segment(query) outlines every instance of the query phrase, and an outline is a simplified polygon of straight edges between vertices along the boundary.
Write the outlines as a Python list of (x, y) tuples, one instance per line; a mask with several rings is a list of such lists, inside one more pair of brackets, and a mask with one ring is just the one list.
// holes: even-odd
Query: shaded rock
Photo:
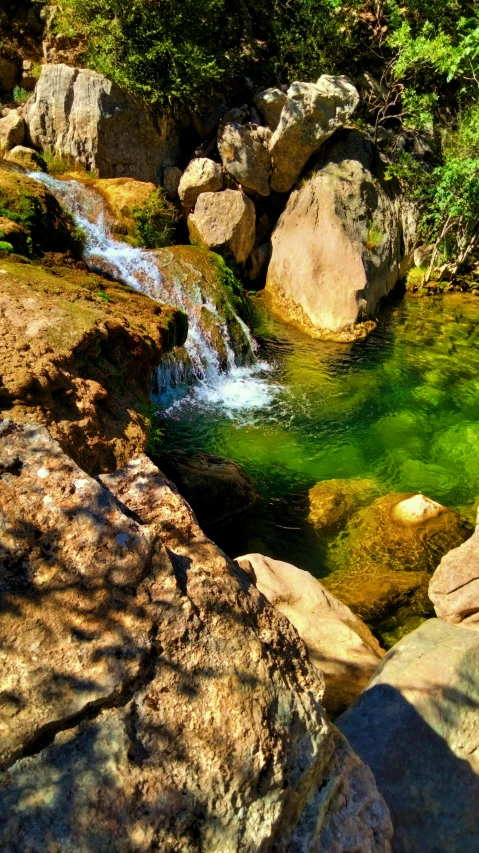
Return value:
[(247, 578), (201, 532), (189, 507), (143, 456), (99, 482), (91, 480), (66, 457), (43, 429), (19, 428), (2, 425), (0, 493), (1, 518), (0, 543), (9, 560), (1, 560), (4, 599), (10, 606), (2, 623), (2, 652), (8, 659), (8, 685), (3, 694), (0, 847), (13, 853), (50, 846), (108, 853), (156, 848), (166, 853), (195, 848), (221, 853), (227, 850), (271, 851), (290, 850), (390, 853), (390, 819), (370, 773), (324, 716), (320, 703), (323, 685), (292, 625), (264, 600)]
[(168, 478), (172, 480), (183, 497), (189, 502), (201, 525), (210, 525), (219, 523), (235, 514), (248, 508), (259, 498), (254, 480), (236, 462), (213, 454), (199, 453), (189, 455), (180, 451), (170, 451), (165, 453), (152, 456), (154, 462)]
[(150, 400), (150, 376), (165, 354), (175, 345), (184, 343), (187, 327), (185, 315), (178, 310), (160, 305), (132, 289), (65, 266), (58, 266), (54, 269), (34, 263), (26, 264), (2, 258), (0, 284), (0, 409), (21, 422), (36, 421), (47, 425), (54, 436), (85, 470), (92, 472), (110, 470), (145, 448), (149, 432), (145, 412)]
[(133, 177), (139, 180), (159, 183), (162, 169), (176, 161), (178, 142), (173, 120), (169, 114), (154, 115), (143, 105), (138, 104), (130, 95), (104, 76), (88, 69), (72, 68), (64, 64), (44, 65), (33, 96), (24, 108), (24, 118), (28, 128), (29, 139), (35, 148), (81, 163), (89, 171), (96, 171), (99, 177)]
[(465, 627), (475, 629), (479, 628), (479, 525), (476, 525), (475, 533), (469, 539), (457, 548), (450, 551), (444, 556), (430, 581), (429, 588), (429, 597), (433, 604), (437, 616), (447, 622), (464, 625)]
[(27, 248), (28, 232), (22, 225), (4, 217), (0, 217), (0, 240), (4, 240), (12, 245), (16, 253), (23, 254), (27, 252)]
[(317, 483), (309, 492), (309, 512), (308, 519), (317, 530), (323, 530), (335, 525), (344, 524), (348, 520), (358, 507), (369, 504), (380, 492), (379, 484), (375, 480), (367, 479), (334, 479)]
[(4, 93), (10, 93), (13, 89), (18, 81), (19, 77), (19, 68), (17, 63), (0, 55), (0, 90)]
[(247, 189), (265, 196), (269, 195), (269, 178), (271, 166), (271, 159), (267, 146), (254, 128), (245, 126), (237, 122), (228, 122), (220, 125), (218, 133), (218, 147), (224, 169), (240, 184)]
[(412, 263), (412, 252), (414, 245), (413, 226), (408, 205), (384, 178), (384, 168), (370, 140), (356, 131), (350, 131), (329, 145), (300, 186), (292, 192), (272, 236), (272, 256), (268, 271), (266, 288), (270, 295), (272, 311), (314, 337), (337, 340), (352, 340), (363, 336), (375, 326), (370, 318), (381, 299), (387, 295)]
[(181, 176), (178, 188), (178, 193), (183, 206), (188, 210), (194, 207), (198, 198), (201, 193), (212, 193), (221, 190), (223, 186), (223, 175), (221, 165), (205, 157), (192, 159)]
[(23, 119), (16, 110), (10, 110), (4, 118), (0, 118), (0, 156), (2, 156), (7, 152), (17, 146), (22, 145), (25, 137), (25, 123)]
[(264, 123), (274, 131), (278, 126), (283, 108), (287, 101), (288, 96), (282, 91), (276, 88), (269, 88), (258, 93), (254, 99), (254, 103), (264, 121)]
[(286, 102), (282, 110), (279, 123), (270, 142), (270, 151), (273, 167), (271, 182), (271, 189), (281, 193), (289, 191), (299, 176), (307, 161), (333, 133), (347, 121), (358, 105), (359, 97), (356, 87), (345, 77), (324, 75), (315, 83), (294, 82), (288, 90)]
[(265, 275), (270, 257), (271, 253), (271, 246), (269, 242), (265, 242), (255, 247), (248, 258), (248, 265), (247, 272), (248, 278), (252, 281), (256, 281)]
[(236, 262), (241, 263), (246, 261), (252, 250), (255, 239), (255, 221), (256, 217), (254, 204), (243, 192), (232, 190), (225, 190), (220, 193), (203, 193), (199, 198), (194, 211), (188, 218), (188, 224), (191, 242), (200, 246), (211, 249), (225, 256), (232, 256)]
[(337, 567), (322, 583), (367, 622), (376, 622), (400, 607), (408, 607), (411, 611), (427, 616), (431, 610), (427, 595), (429, 578), (442, 556), (465, 539), (468, 528), (456, 511), (430, 502), (436, 509), (435, 513), (418, 522), (416, 516), (410, 522), (410, 509), (415, 507), (422, 496), (392, 494), (377, 499), (371, 505), (357, 511), (350, 521), (345, 531), (331, 546), (328, 561), (329, 567)]
[(182, 170), (175, 166), (169, 166), (164, 171), (162, 184), (168, 195), (172, 199), (176, 198), (178, 195), (179, 186), (182, 175)]
[(7, 161), (14, 162), (20, 165), (27, 171), (40, 171), (47, 172), (47, 167), (46, 162), (38, 152), (30, 148), (21, 145), (17, 145), (5, 154), (5, 158)]
[(306, 646), (310, 660), (324, 676), (326, 687), (323, 704), (329, 715), (333, 718), (345, 710), (364, 689), (385, 653), (367, 626), (346, 606), (325, 589), (323, 585), (309, 573), (301, 570), (292, 565), (257, 554), (250, 554), (235, 560), (252, 579), (257, 588), (294, 626)]
[(393, 853), (474, 853), (479, 847), (479, 820), (477, 810), (479, 791), (479, 728), (478, 723), (479, 689), (479, 636), (475, 632), (432, 619), (397, 644), (384, 659), (366, 690), (337, 723), (357, 754), (371, 767), (379, 788), (389, 805), (394, 827)]

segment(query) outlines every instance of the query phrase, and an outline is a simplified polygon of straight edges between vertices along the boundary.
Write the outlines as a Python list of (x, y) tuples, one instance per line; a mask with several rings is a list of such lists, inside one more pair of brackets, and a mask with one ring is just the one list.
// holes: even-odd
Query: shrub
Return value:
[(16, 104), (24, 104), (29, 99), (31, 94), (20, 86), (16, 86), (13, 90), (13, 99)]
[(5, 251), (10, 253), (14, 251), (12, 244), (6, 241), (0, 239), (0, 251)]
[(132, 212), (136, 223), (136, 236), (139, 242), (146, 248), (159, 248), (170, 245), (174, 242), (175, 229), (179, 216), (175, 207), (167, 198), (164, 190), (160, 188), (152, 193), (144, 208), (135, 207)]

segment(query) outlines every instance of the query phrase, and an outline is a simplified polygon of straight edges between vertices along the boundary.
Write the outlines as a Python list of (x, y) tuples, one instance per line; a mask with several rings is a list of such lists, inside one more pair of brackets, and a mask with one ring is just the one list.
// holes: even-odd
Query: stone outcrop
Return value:
[(272, 310), (313, 337), (337, 340), (350, 340), (363, 336), (375, 326), (370, 319), (382, 298), (388, 295), (398, 280), (403, 277), (412, 261), (414, 242), (412, 215), (409, 206), (384, 178), (384, 168), (371, 141), (357, 131), (350, 131), (328, 144), (312, 170), (292, 193), (275, 229), (272, 240), (272, 256), (268, 271), (266, 288), (270, 296)]
[(17, 145), (5, 154), (5, 158), (7, 161), (16, 163), (29, 172), (36, 171), (47, 171), (47, 166), (44, 159), (37, 151), (22, 145)]
[(324, 75), (315, 83), (294, 82), (288, 90), (286, 102), (283, 107), (280, 120), (269, 145), (273, 168), (270, 188), (279, 192), (286, 192), (290, 190), (300, 174), (307, 161), (334, 132), (345, 124), (358, 105), (359, 97), (356, 87), (345, 77)]
[(217, 455), (206, 453), (187, 454), (181, 451), (168, 451), (151, 457), (161, 470), (175, 485), (181, 494), (190, 504), (202, 526), (220, 524), (235, 515), (249, 508), (257, 501), (259, 496), (254, 481), (241, 466), (233, 461)]
[(0, 156), (4, 156), (5, 153), (17, 146), (23, 144), (25, 136), (25, 124), (23, 119), (16, 110), (10, 110), (6, 116), (0, 119)]
[(429, 584), (429, 596), (434, 606), (435, 611), (438, 617), (450, 623), (461, 624), (468, 628), (479, 630), (479, 522), (472, 536), (457, 548), (450, 551), (442, 559)]
[(133, 177), (142, 181), (160, 182), (163, 168), (174, 164), (178, 153), (178, 142), (172, 118), (166, 113), (158, 117), (154, 115), (106, 77), (91, 70), (74, 68), (61, 64), (43, 66), (34, 94), (25, 107), (23, 115), (28, 128), (29, 139), (35, 148), (81, 163), (87, 170), (96, 172), (99, 177)]
[(287, 101), (288, 97), (282, 90), (273, 87), (260, 92), (255, 96), (254, 101), (255, 106), (259, 112), (266, 126), (275, 132), (280, 120), (282, 111)]
[(247, 190), (266, 196), (270, 194), (269, 181), (271, 166), (271, 159), (268, 149), (268, 143), (271, 132), (265, 134), (266, 128), (257, 129), (251, 126), (246, 126), (237, 121), (228, 121), (221, 124), (218, 133), (218, 148), (225, 171)]
[(244, 263), (252, 251), (255, 240), (255, 225), (256, 217), (254, 203), (241, 191), (227, 189), (220, 193), (203, 193), (198, 199), (194, 211), (188, 218), (190, 237), (192, 243), (212, 250), (226, 256), (231, 256), (237, 263)]
[(209, 193), (216, 192), (222, 189), (223, 185), (223, 175), (221, 165), (208, 158), (203, 157), (191, 160), (181, 177), (178, 187), (178, 193), (182, 204), (185, 209), (189, 210), (195, 206), (197, 200), (201, 193)]
[(366, 686), (384, 654), (378, 642), (366, 625), (309, 573), (299, 569), (292, 565), (257, 554), (250, 554), (235, 560), (252, 579), (257, 588), (294, 626), (307, 648), (310, 661), (324, 676), (326, 688), (322, 704), (332, 719), (344, 711), (357, 697)]
[(477, 632), (432, 619), (400, 641), (385, 657), (367, 689), (337, 723), (357, 753), (373, 771), (379, 788), (389, 806), (394, 827), (393, 853), (475, 853), (479, 848), (479, 821), (477, 807), (479, 795), (479, 732), (478, 717), (479, 695), (479, 637)]
[(324, 716), (320, 703), (323, 680), (307, 659), (305, 648), (290, 623), (265, 601), (249, 579), (202, 534), (190, 509), (147, 458), (138, 458), (116, 473), (93, 481), (64, 454), (44, 429), (2, 423), (0, 446), (0, 580), (5, 611), (0, 625), (2, 654), (0, 847), (10, 853), (56, 849), (94, 850), (98, 853), (160, 850), (164, 853), (199, 850), (215, 853), (238, 850), (262, 853), (286, 851), (390, 853), (391, 824), (371, 773)]
[(0, 285), (0, 410), (20, 421), (37, 421), (46, 424), (65, 450), (90, 472), (112, 470), (146, 446), (148, 431), (146, 415), (150, 398), (150, 376), (164, 354), (175, 345), (184, 343), (187, 330), (186, 317), (181, 311), (160, 305), (131, 289), (66, 266), (26, 264), (2, 258)]
[(359, 507), (370, 504), (380, 492), (379, 484), (375, 480), (367, 479), (352, 478), (350, 479), (336, 479), (319, 482), (309, 490), (309, 510), (308, 519), (317, 531), (321, 531), (336, 525), (344, 525)]

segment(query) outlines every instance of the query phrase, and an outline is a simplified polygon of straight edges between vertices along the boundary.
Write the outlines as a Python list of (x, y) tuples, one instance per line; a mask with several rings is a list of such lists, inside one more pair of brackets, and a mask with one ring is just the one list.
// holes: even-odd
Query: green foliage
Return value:
[(141, 244), (147, 248), (159, 248), (170, 245), (174, 242), (175, 230), (176, 223), (179, 217), (176, 208), (168, 199), (164, 190), (160, 188), (152, 193), (145, 206), (135, 208), (132, 213), (136, 223), (136, 237)]
[(8, 242), (1, 239), (0, 240), (0, 251), (5, 251), (12, 254), (13, 250), (14, 252), (12, 244)]
[(42, 156), (47, 166), (48, 172), (53, 175), (60, 175), (77, 168), (76, 164), (72, 158), (59, 156), (57, 153), (45, 151)]
[(19, 86), (15, 86), (13, 90), (13, 99), (16, 104), (24, 104), (29, 98), (31, 93)]

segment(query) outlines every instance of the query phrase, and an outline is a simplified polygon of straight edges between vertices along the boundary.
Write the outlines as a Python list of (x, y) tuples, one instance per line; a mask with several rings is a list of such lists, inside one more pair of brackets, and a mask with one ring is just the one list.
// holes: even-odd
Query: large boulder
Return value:
[(252, 579), (257, 588), (294, 626), (306, 646), (310, 660), (324, 676), (326, 689), (322, 704), (332, 719), (344, 711), (357, 697), (366, 686), (384, 654), (378, 642), (366, 625), (309, 573), (289, 564), (258, 554), (249, 554), (235, 560)]
[(255, 240), (255, 227), (256, 217), (254, 203), (241, 191), (227, 189), (219, 193), (206, 192), (199, 196), (194, 212), (188, 218), (188, 224), (191, 242), (232, 258), (239, 263), (244, 263), (252, 251)]
[(25, 123), (23, 119), (16, 110), (10, 110), (6, 116), (0, 119), (0, 156), (4, 156), (5, 153), (17, 146), (22, 145), (25, 137)]
[(258, 93), (254, 99), (254, 104), (266, 125), (272, 130), (276, 130), (280, 120), (283, 108), (287, 102), (288, 96), (282, 90), (275, 88), (269, 88)]
[(230, 121), (220, 124), (218, 135), (218, 147), (225, 171), (231, 175), (236, 181), (246, 189), (264, 196), (269, 195), (269, 179), (271, 167), (271, 158), (267, 147), (271, 132), (266, 128), (258, 128), (243, 125), (238, 121)]
[(270, 296), (272, 310), (285, 320), (298, 326), (313, 337), (340, 340), (349, 340), (364, 336), (374, 325), (370, 319), (381, 299), (387, 295), (412, 263), (413, 231), (408, 205), (384, 178), (384, 167), (371, 141), (359, 132), (351, 131), (331, 141), (301, 185), (292, 192), (272, 237), (272, 256), (268, 271), (266, 288)]
[(359, 97), (356, 87), (345, 77), (324, 75), (315, 83), (294, 82), (288, 90), (286, 102), (282, 109), (279, 123), (270, 142), (270, 151), (273, 169), (271, 180), (271, 189), (280, 192), (288, 192), (296, 181), (307, 161), (334, 132), (345, 124), (358, 105)]
[(138, 103), (127, 93), (106, 77), (88, 69), (73, 68), (63, 64), (43, 66), (34, 94), (23, 111), (30, 141), (36, 148), (80, 163), (100, 177), (133, 177), (142, 181), (160, 182), (162, 170), (165, 166), (174, 164), (178, 153), (178, 142), (173, 120), (169, 114), (153, 115), (145, 106)]
[(479, 629), (479, 520), (473, 535), (465, 542), (457, 548), (450, 551), (443, 557), (429, 584), (429, 597), (439, 618), (455, 624), (461, 624), (468, 628)]
[(475, 853), (479, 848), (479, 731), (478, 718), (479, 696), (479, 637), (477, 633), (432, 618), (397, 644), (383, 660), (367, 689), (347, 712), (336, 721), (356, 752), (372, 769), (379, 788), (390, 808), (394, 829), (393, 853)]
[(200, 194), (205, 193), (217, 192), (223, 188), (223, 174), (221, 165), (205, 157), (201, 157), (191, 160), (181, 177), (178, 186), (178, 194), (183, 206), (188, 210), (194, 207)]
[(169, 853), (186, 850), (271, 852), (291, 850), (390, 853), (391, 826), (387, 810), (370, 773), (325, 716), (320, 704), (323, 680), (307, 659), (305, 647), (288, 621), (270, 606), (250, 582), (201, 532), (190, 509), (147, 458), (140, 457), (110, 476), (92, 480), (64, 454), (43, 428), (19, 428), (10, 422), (1, 424), (0, 461), (0, 579), (4, 612), (0, 627), (2, 667), (0, 848), (11, 853), (49, 849), (104, 852), (160, 850)]

